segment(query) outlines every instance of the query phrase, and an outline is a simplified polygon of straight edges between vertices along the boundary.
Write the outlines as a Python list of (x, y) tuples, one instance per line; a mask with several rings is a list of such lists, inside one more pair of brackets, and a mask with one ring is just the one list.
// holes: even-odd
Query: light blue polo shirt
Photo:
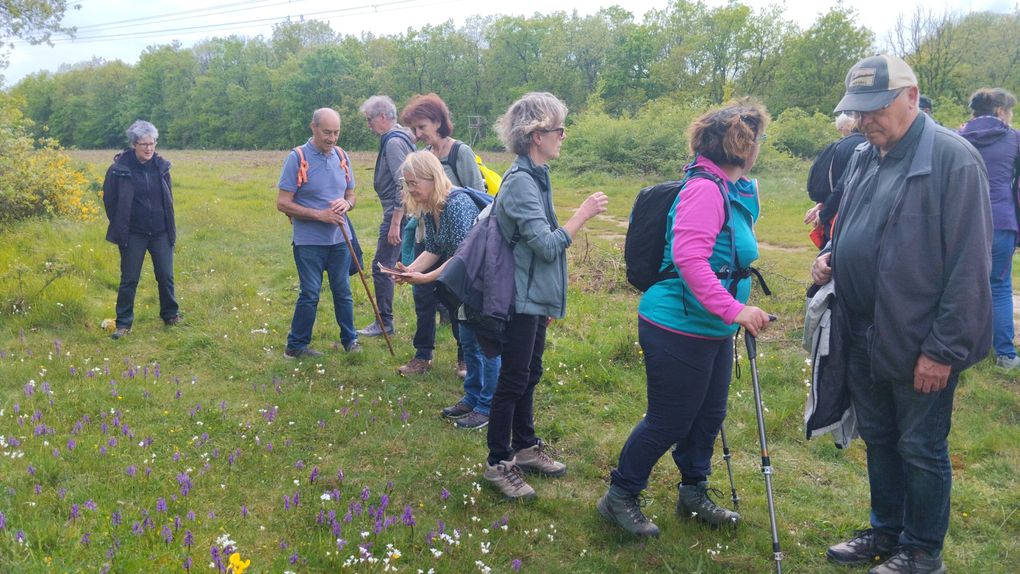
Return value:
[[(330, 202), (344, 197), (347, 190), (355, 188), (355, 181), (349, 157), (342, 150), (350, 171), (349, 176), (343, 171), (338, 153), (334, 149), (325, 154), (317, 149), (310, 138), (302, 147), (305, 160), (308, 164), (308, 181), (298, 189), (297, 179), (299, 160), (294, 150), (289, 153), (283, 166), (277, 188), (283, 191), (294, 193), (294, 201), (299, 205), (312, 209), (325, 209), (329, 207)], [(344, 242), (340, 228), (333, 224), (297, 218), (293, 218), (293, 244), (298, 245), (333, 245)]]

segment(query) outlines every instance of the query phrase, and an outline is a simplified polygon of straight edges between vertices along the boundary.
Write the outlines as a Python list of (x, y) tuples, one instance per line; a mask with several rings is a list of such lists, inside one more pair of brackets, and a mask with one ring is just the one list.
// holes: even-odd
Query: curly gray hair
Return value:
[(145, 137), (152, 137), (154, 141), (158, 139), (159, 132), (153, 124), (144, 120), (137, 120), (129, 126), (125, 132), (130, 145), (133, 146), (141, 139)]
[(370, 97), (360, 106), (359, 110), (365, 117), (370, 119), (378, 116), (382, 116), (390, 121), (396, 119), (396, 107), (393, 101), (390, 97), (383, 95), (375, 95)]
[(494, 127), (506, 149), (520, 155), (526, 155), (530, 149), (532, 132), (543, 129), (552, 129), (562, 126), (568, 112), (567, 106), (553, 94), (546, 92), (532, 92), (524, 95), (510, 106), (505, 114), (497, 120)]

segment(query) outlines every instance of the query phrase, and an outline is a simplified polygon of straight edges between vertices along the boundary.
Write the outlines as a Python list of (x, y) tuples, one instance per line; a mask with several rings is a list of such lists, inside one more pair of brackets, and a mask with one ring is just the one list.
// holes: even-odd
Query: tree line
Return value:
[(147, 119), (160, 128), (163, 147), (233, 149), (288, 148), (305, 139), (311, 110), (325, 105), (339, 109), (344, 120), (343, 145), (353, 149), (373, 149), (377, 142), (356, 111), (366, 96), (388, 93), (400, 105), (415, 93), (437, 92), (448, 103), (455, 121), (455, 136), (483, 148), (496, 146), (489, 127), (509, 103), (529, 90), (551, 91), (564, 99), (573, 111), (590, 111), (616, 118), (636, 116), (657, 100), (712, 105), (740, 95), (754, 95), (765, 102), (774, 116), (794, 108), (809, 114), (828, 114), (842, 93), (845, 74), (854, 61), (882, 49), (898, 53), (915, 67), (923, 92), (956, 113), (962, 113), (970, 91), (993, 84), (1018, 92), (1020, 79), (1020, 6), (1011, 13), (935, 14), (923, 9), (899, 21), (890, 37), (879, 41), (870, 30), (856, 24), (854, 11), (837, 6), (803, 30), (783, 17), (780, 5), (755, 10), (737, 1), (714, 9), (690, 0), (674, 0), (664, 9), (650, 11), (642, 22), (617, 5), (587, 16), (559, 12), (546, 15), (473, 17), (457, 28), (450, 21), (389, 36), (339, 35), (321, 21), (288, 22), (275, 26), (271, 36), (211, 38), (187, 49), (176, 43), (147, 47), (135, 65), (97, 60), (26, 77), (8, 91), (33, 124), (34, 136), (59, 140), (65, 146), (84, 148), (122, 147), (124, 128), (137, 117)]

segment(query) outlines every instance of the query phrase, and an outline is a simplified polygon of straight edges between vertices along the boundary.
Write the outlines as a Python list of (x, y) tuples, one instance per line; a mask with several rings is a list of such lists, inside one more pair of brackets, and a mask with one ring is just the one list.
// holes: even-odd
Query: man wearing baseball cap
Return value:
[(870, 528), (828, 549), (827, 558), (841, 564), (875, 564), (869, 574), (945, 573), (942, 552), (948, 524), (952, 474), (947, 439), (951, 422), (953, 396), (961, 372), (986, 356), (991, 342), (990, 255), (992, 228), (986, 171), (979, 155), (969, 143), (919, 112), (917, 79), (908, 64), (893, 55), (880, 55), (861, 60), (847, 73), (845, 94), (834, 111), (854, 116), (868, 141), (857, 149), (845, 172), (843, 201), (830, 245), (815, 261), (811, 275), (817, 285), (836, 280), (836, 297), (832, 309), (830, 355), (820, 383), (844, 390), (857, 415), (859, 432), (866, 445), (871, 498)]

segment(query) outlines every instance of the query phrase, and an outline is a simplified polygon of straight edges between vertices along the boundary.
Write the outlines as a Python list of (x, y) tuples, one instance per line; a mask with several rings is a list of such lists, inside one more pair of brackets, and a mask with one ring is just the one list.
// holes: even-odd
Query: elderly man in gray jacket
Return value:
[(360, 108), (361, 113), (365, 116), (370, 129), (380, 137), (380, 146), (375, 165), (373, 185), (383, 210), (375, 254), (372, 264), (373, 281), (379, 312), (383, 325), (375, 322), (358, 331), (359, 335), (368, 337), (381, 336), (384, 328), (388, 334), (393, 334), (393, 303), (394, 285), (392, 279), (379, 271), (379, 265), (392, 269), (400, 257), (404, 212), (401, 194), (401, 176), (399, 168), (408, 154), (415, 149), (410, 131), (397, 123), (395, 103), (388, 96), (376, 95), (367, 99)]
[(880, 55), (857, 62), (846, 76), (846, 93), (834, 111), (853, 114), (870, 145), (861, 145), (846, 170), (844, 195), (830, 248), (817, 258), (811, 272), (816, 285), (836, 281), (829, 364), (823, 376), (827, 383), (846, 386), (857, 416), (860, 434), (866, 444), (871, 497), (870, 528), (827, 550), (829, 560), (843, 564), (870, 564), (877, 555), (884, 561), (871, 569), (870, 574), (945, 573), (942, 552), (949, 519), (952, 474), (948, 445), (954, 392), (961, 372), (986, 356), (991, 343), (990, 252), (992, 226), (985, 166), (975, 149), (962, 138), (919, 112), (917, 79), (908, 65), (896, 56)]

